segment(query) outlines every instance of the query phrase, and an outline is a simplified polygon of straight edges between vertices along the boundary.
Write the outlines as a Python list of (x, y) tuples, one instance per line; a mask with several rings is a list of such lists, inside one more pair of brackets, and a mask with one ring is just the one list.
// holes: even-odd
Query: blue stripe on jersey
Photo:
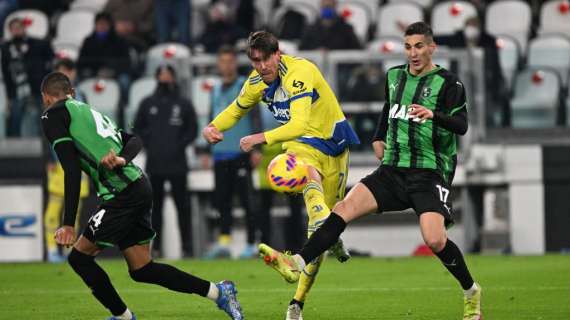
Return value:
[(360, 144), (360, 140), (348, 121), (346, 119), (336, 123), (332, 137), (326, 140), (324, 139), (312, 137), (302, 137), (296, 140), (312, 146), (325, 154), (332, 156), (338, 156), (347, 149), (350, 144)]

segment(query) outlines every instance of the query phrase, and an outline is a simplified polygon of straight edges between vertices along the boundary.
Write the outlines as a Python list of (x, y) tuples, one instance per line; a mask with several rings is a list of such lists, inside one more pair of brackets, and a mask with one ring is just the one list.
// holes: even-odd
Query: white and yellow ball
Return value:
[(275, 157), (268, 166), (267, 171), (267, 178), (272, 189), (278, 192), (291, 193), (295, 193), (302, 192), (309, 179), (309, 175), (307, 165), (299, 158), (295, 154), (289, 153), (284, 153)]

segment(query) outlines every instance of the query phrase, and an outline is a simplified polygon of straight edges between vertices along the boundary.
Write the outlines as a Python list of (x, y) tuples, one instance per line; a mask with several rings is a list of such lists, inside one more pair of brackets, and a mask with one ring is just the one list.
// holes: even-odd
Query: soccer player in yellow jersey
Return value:
[[(335, 203), (344, 198), (349, 154), (348, 145), (360, 143), (358, 137), (346, 119), (332, 90), (317, 67), (308, 60), (281, 54), (277, 38), (271, 33), (264, 31), (258, 31), (251, 34), (248, 39), (247, 53), (254, 69), (242, 89), (240, 95), (202, 131), (207, 142), (216, 143), (223, 140), (223, 132), (231, 128), (248, 112), (258, 104), (265, 105), (282, 125), (272, 130), (243, 137), (239, 142), (243, 151), (248, 152), (257, 145), (282, 143), (282, 147), (286, 152), (297, 154), (309, 167), (310, 181), (306, 186), (303, 193), (309, 219), (308, 234), (312, 234), (326, 219)], [(306, 296), (314, 281), (323, 257), (321, 256), (310, 263), (302, 272), (296, 293), (288, 308), (287, 319), (302, 319), (302, 309)], [(331, 253), (342, 262), (350, 257), (340, 241), (332, 248)], [(260, 249), (262, 254), (266, 246), (261, 244)]]

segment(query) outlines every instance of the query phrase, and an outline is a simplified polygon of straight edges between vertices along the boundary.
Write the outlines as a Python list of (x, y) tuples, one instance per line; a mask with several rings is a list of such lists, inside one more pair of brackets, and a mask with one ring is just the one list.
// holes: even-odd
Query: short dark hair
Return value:
[(219, 55), (226, 54), (230, 54), (234, 56), (237, 56), (237, 51), (235, 47), (231, 45), (225, 44), (226, 45), (222, 45), (218, 50), (217, 54)]
[(421, 21), (410, 24), (406, 29), (405, 32), (405, 36), (418, 35), (422, 35), (426, 37), (427, 38), (433, 39), (433, 33), (432, 29), (430, 25), (422, 21)]
[(68, 58), (62, 58), (55, 61), (53, 69), (55, 70), (59, 70), (60, 68), (64, 68), (68, 70), (74, 70), (76, 67), (76, 65), (74, 61)]
[(254, 49), (259, 51), (266, 57), (278, 51), (279, 49), (279, 43), (277, 37), (271, 33), (264, 30), (251, 32), (247, 41), (247, 55), (251, 58), (251, 51)]
[(158, 66), (155, 71), (155, 78), (159, 79), (158, 78), (158, 77), (161, 71), (165, 70), (171, 73), (172, 77), (176, 80), (176, 72), (175, 68), (170, 64), (166, 63)]
[(58, 96), (72, 94), (72, 85), (68, 77), (64, 74), (60, 72), (54, 71), (45, 76), (42, 81), (41, 88), (42, 93), (52, 96), (56, 97)]
[(104, 11), (96, 14), (95, 17), (94, 21), (97, 22), (101, 20), (105, 20), (111, 24), (111, 25), (113, 24), (113, 20), (112, 15), (108, 12)]

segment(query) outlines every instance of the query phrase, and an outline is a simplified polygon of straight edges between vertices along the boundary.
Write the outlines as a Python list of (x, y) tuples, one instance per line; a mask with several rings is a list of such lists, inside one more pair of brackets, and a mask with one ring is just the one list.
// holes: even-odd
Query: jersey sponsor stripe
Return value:
[[(397, 166), (399, 161), (400, 155), (400, 149), (398, 145), (398, 129), (399, 119), (395, 118), (390, 118), (390, 125), (392, 130), (391, 133), (391, 138), (393, 145), (391, 149), (395, 151), (394, 156), (390, 164), (396, 166)], [(402, 98), (406, 87), (407, 77), (405, 69), (400, 69), (398, 74), (397, 91), (395, 98), (392, 103), (398, 104), (400, 109), (401, 108), (406, 106), (402, 106)]]
[[(418, 156), (418, 152), (416, 132), (417, 129), (420, 124), (414, 121), (408, 121), (408, 130), (410, 153), (410, 167), (414, 168), (417, 167)], [(426, 83), (426, 80), (430, 77), (422, 77), (416, 86), (415, 92), (412, 100), (412, 104), (420, 104), (420, 96)]]

